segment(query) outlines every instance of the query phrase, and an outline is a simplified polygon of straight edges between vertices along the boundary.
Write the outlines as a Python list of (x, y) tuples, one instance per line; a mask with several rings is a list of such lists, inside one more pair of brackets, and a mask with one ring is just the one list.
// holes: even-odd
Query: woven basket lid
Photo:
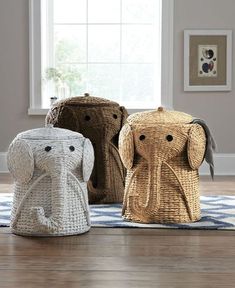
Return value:
[(67, 105), (76, 106), (81, 107), (79, 106), (92, 107), (98, 107), (96, 106), (105, 107), (112, 107), (116, 106), (119, 107), (119, 104), (113, 101), (99, 97), (90, 96), (88, 93), (85, 93), (84, 96), (78, 96), (65, 99), (58, 102), (56, 102), (54, 106), (63, 105)]
[(167, 110), (163, 107), (159, 107), (155, 110), (147, 111), (135, 113), (131, 115), (127, 118), (127, 122), (130, 124), (137, 125), (144, 125), (149, 126), (147, 125), (164, 124), (183, 124), (190, 123), (194, 118), (190, 115), (182, 112)]
[(73, 139), (84, 138), (82, 134), (66, 129), (52, 127), (54, 126), (48, 123), (47, 127), (33, 129), (25, 131), (17, 135), (18, 140), (19, 139), (38, 140), (64, 140)]

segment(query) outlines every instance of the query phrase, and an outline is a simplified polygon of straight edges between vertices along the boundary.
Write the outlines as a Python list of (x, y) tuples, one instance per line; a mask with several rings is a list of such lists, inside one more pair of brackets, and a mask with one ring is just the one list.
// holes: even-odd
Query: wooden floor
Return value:
[[(220, 288), (235, 287), (235, 231), (201, 231), (153, 229), (120, 229), (92, 228), (89, 233), (79, 236), (51, 238), (29, 238), (12, 235), (8, 228), (0, 228), (0, 287), (26, 288), (31, 287), (78, 287), (117, 288), (121, 287), (146, 288), (150, 287), (159, 288)], [(203, 177), (201, 184), (201, 194), (206, 195), (235, 195), (235, 177), (217, 177), (213, 183), (208, 177)], [(0, 175), (0, 192), (10, 192), (12, 181), (8, 175)]]

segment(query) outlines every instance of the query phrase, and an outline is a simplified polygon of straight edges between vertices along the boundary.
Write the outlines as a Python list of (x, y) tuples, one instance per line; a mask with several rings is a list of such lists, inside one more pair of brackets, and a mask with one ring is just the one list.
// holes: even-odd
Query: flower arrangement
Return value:
[(56, 68), (52, 67), (48, 67), (45, 71), (45, 73), (44, 80), (49, 81), (53, 84), (54, 95), (50, 98), (52, 103), (58, 99), (61, 99), (69, 97), (73, 94), (76, 95), (76, 88), (81, 81), (81, 76), (77, 68), (63, 66)]

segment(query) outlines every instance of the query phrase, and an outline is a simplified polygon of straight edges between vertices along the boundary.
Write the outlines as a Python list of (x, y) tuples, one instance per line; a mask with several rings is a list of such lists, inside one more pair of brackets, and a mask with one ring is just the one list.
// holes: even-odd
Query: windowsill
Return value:
[[(43, 116), (47, 115), (49, 109), (43, 108), (29, 108), (28, 111), (28, 115), (33, 116), (41, 116), (39, 115)], [(142, 112), (148, 110), (153, 110), (156, 108), (148, 108), (144, 109), (130, 108), (132, 109), (127, 109), (128, 113), (131, 114), (138, 112)]]
[(28, 115), (33, 116), (47, 115), (49, 109), (43, 108), (29, 108), (28, 111)]

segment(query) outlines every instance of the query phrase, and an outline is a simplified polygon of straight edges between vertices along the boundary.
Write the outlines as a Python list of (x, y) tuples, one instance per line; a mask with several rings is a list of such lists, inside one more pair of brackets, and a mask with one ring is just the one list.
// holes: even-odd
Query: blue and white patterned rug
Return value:
[[(90, 205), (92, 227), (106, 227), (112, 228), (117, 227), (121, 228), (125, 227), (129, 228), (133, 227), (142, 228), (167, 228), (190, 229), (220, 230), (235, 230), (235, 196), (201, 196), (202, 217), (200, 221), (194, 223), (188, 224), (145, 224), (135, 223), (123, 221), (121, 214), (121, 204), (103, 205)], [(0, 194), (0, 227), (8, 227), (10, 219), (10, 211), (12, 203), (12, 194)]]

